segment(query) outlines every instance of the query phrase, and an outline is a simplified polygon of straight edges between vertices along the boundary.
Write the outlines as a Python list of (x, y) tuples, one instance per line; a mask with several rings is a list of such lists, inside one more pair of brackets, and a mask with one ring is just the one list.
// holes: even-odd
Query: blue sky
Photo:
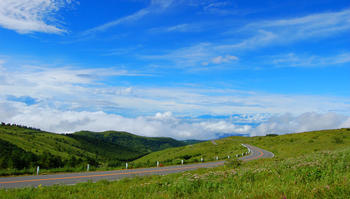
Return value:
[(269, 132), (280, 133), (298, 132), (318, 129), (348, 127), (350, 123), (350, 2), (337, 0), (283, 1), (155, 0), (85, 1), (65, 0), (2, 0), (0, 6), (0, 120), (30, 125), (59, 133), (71, 132), (83, 129), (94, 130), (126, 130), (140, 135), (157, 136), (169, 136), (181, 139), (193, 138), (208, 139), (221, 134), (263, 135)]

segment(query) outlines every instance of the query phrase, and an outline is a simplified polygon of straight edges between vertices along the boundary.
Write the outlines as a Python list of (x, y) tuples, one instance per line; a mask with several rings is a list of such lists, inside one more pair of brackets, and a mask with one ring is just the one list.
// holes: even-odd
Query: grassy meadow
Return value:
[[(92, 198), (224, 198), (348, 198), (350, 194), (350, 129), (338, 129), (285, 135), (247, 138), (248, 137), (233, 137), (217, 140), (217, 145), (207, 142), (187, 146), (168, 149), (152, 153), (138, 160), (144, 161), (146, 157), (152, 161), (168, 154), (170, 159), (185, 155), (186, 150), (191, 151), (188, 147), (195, 149), (193, 154), (200, 153), (209, 157), (221, 154), (223, 159), (230, 151), (241, 150), (239, 142), (248, 143), (274, 152), (277, 157), (270, 159), (264, 159), (247, 162), (233, 161), (220, 167), (208, 169), (200, 169), (193, 171), (162, 176), (151, 176), (131, 178), (110, 182), (105, 180), (95, 183), (82, 183), (72, 186), (58, 186), (0, 190), (0, 198), (34, 198), (38, 199), (51, 198)], [(221, 149), (220, 145), (225, 146)]]
[[(34, 198), (38, 199), (51, 198), (120, 198), (301, 198), (348, 198), (350, 194), (350, 146), (349, 141), (350, 131), (346, 129), (342, 129), (270, 137), (241, 138), (245, 139), (251, 139), (251, 144), (263, 146), (270, 144), (269, 149), (278, 154), (276, 158), (258, 160), (247, 162), (238, 162), (215, 168), (198, 170), (162, 176), (139, 177), (111, 182), (107, 181), (102, 181), (95, 183), (83, 183), (72, 186), (57, 186), (19, 189), (0, 190), (0, 198)], [(313, 142), (309, 141), (312, 137)]]

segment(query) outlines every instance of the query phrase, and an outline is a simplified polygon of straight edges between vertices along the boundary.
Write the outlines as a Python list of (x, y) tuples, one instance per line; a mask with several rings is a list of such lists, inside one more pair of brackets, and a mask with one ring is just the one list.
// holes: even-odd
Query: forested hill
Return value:
[(58, 134), (42, 131), (39, 129), (22, 126), (5, 124), (3, 122), (0, 126), (0, 169), (21, 169), (31, 167), (38, 165), (44, 168), (73, 167), (79, 167), (88, 163), (93, 166), (102, 165), (112, 167), (122, 165), (126, 161), (131, 161), (154, 151), (160, 150), (171, 147), (183, 146), (188, 143), (170, 138), (158, 138), (137, 136), (126, 132), (109, 131), (100, 133), (94, 132), (83, 131), (70, 134)]

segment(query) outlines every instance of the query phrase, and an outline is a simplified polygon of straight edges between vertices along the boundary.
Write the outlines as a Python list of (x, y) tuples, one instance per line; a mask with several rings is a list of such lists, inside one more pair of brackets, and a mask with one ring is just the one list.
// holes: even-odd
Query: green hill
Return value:
[(14, 169), (18, 170), (26, 168), (32, 168), (37, 165), (44, 169), (61, 168), (66, 167), (65, 171), (69, 171), (73, 168), (83, 168), (89, 163), (93, 168), (100, 167), (116, 167), (122, 165), (126, 161), (132, 161), (151, 152), (171, 147), (182, 146), (186, 145), (184, 141), (179, 141), (169, 138), (154, 138), (138, 136), (125, 132), (110, 131), (97, 133), (95, 132), (82, 131), (71, 134), (58, 134), (42, 131), (38, 129), (29, 128), (15, 125), (6, 125), (2, 124), (0, 127), (0, 168), (3, 174), (14, 172), (6, 170)]
[(280, 135), (281, 136), (274, 135), (251, 137), (244, 137), (236, 136), (224, 138), (213, 142), (209, 141), (192, 145), (182, 146), (184, 147), (170, 148), (149, 154), (138, 159), (133, 162), (135, 166), (154, 165), (154, 162), (159, 161), (165, 165), (174, 164), (179, 164), (182, 158), (187, 163), (198, 162), (202, 156), (205, 161), (213, 161), (217, 155), (221, 159), (226, 159), (229, 154), (232, 158), (235, 154), (239, 154), (247, 150), (241, 146), (241, 143), (247, 143), (270, 151), (274, 153), (276, 157), (281, 158), (296, 156), (320, 150), (332, 150), (344, 148), (350, 145), (350, 129), (336, 129), (334, 130), (328, 130)]

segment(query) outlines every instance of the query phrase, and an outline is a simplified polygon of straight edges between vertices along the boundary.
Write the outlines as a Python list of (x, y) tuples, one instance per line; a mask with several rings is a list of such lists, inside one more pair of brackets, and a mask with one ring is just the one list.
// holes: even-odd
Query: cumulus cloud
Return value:
[(215, 64), (228, 63), (235, 60), (238, 60), (238, 57), (230, 55), (225, 55), (227, 56), (218, 56), (212, 59), (212, 62)]
[(263, 123), (258, 126), (251, 132), (251, 136), (271, 134), (281, 134), (310, 131), (326, 129), (345, 128), (350, 128), (350, 117), (343, 115), (329, 112), (324, 114), (312, 112), (308, 112), (295, 116), (291, 114), (275, 115), (277, 116), (272, 117), (266, 122)]
[(60, 27), (58, 21), (53, 16), (62, 8), (63, 8), (72, 2), (71, 0), (0, 0), (0, 26), (23, 34), (28, 33), (36, 32), (53, 33), (57, 34), (60, 33), (67, 31)]

